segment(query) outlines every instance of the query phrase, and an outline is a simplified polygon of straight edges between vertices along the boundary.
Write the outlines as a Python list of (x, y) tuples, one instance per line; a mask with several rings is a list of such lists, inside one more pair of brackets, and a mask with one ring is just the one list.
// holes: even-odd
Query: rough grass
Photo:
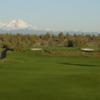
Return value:
[(7, 59), (0, 61), (0, 100), (100, 100), (100, 59), (88, 56), (89, 57), (81, 56), (74, 57), (70, 56), (66, 57), (50, 56), (44, 56), (39, 54), (42, 52), (38, 52), (26, 51), (24, 52), (14, 52), (9, 54)]
[(100, 58), (100, 52), (97, 50), (96, 50), (93, 52), (84, 52), (79, 48), (73, 48), (59, 47), (54, 47), (50, 48), (46, 48), (45, 47), (44, 52), (40, 53), (43, 55), (54, 56), (60, 56), (61, 58), (61, 56), (65, 57), (63, 56), (68, 57), (78, 57), (82, 56), (91, 57), (96, 57)]

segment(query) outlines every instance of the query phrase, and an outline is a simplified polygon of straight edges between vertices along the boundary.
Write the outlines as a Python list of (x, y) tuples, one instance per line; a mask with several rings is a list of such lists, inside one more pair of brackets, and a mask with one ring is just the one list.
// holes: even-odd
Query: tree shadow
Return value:
[(96, 67), (100, 66), (100, 65), (87, 64), (80, 64), (74, 63), (62, 62), (63, 63), (59, 63), (65, 65), (70, 65), (79, 66), (83, 66), (92, 67)]

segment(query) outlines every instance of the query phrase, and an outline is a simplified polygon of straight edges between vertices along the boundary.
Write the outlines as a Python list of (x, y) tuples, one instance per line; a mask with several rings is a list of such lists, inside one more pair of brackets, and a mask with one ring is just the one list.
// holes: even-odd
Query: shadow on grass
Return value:
[(72, 65), (77, 66), (81, 66), (94, 67), (99, 67), (100, 65), (87, 64), (75, 64), (66, 62), (62, 63), (64, 62), (60, 63), (60, 64), (67, 65)]

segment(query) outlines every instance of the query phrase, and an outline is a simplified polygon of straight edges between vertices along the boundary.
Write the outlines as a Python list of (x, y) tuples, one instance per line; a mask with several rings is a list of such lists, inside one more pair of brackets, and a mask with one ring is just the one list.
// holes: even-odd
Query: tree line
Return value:
[(87, 47), (100, 48), (100, 35), (83, 34), (68, 34), (70, 33), (63, 34), (65, 33), (61, 32), (58, 34), (52, 34), (48, 32), (45, 34), (38, 35), (34, 34), (0, 34), (0, 47), (4, 46), (2, 45), (7, 45), (9, 47), (14, 49), (15, 50), (19, 51), (24, 50), (35, 47), (53, 47), (57, 46), (62, 47), (76, 47), (78, 48)]

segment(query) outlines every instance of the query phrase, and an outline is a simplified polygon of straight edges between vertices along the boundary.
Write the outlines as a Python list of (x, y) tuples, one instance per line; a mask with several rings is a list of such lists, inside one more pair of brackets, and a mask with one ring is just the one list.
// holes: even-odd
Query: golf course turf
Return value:
[(27, 50), (29, 51), (21, 52), (15, 52), (9, 53), (7, 58), (3, 60), (0, 61), (0, 100), (100, 100), (100, 58), (96, 57), (80, 56), (54, 56), (43, 55)]

